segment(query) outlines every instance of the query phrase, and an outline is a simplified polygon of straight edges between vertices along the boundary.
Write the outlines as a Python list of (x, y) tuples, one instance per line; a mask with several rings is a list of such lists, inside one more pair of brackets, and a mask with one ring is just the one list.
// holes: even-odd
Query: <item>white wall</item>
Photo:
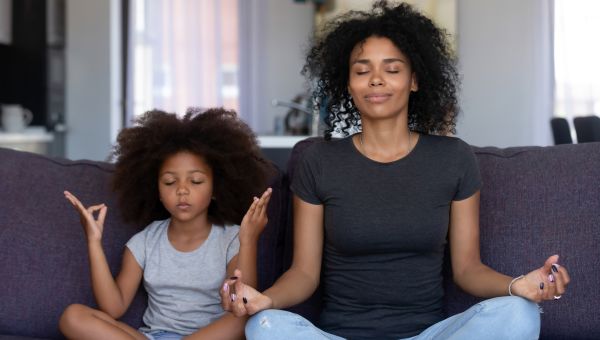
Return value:
[(81, 159), (104, 160), (108, 156), (117, 131), (121, 128), (119, 109), (120, 100), (119, 59), (120, 40), (118, 29), (120, 4), (118, 0), (66, 0), (66, 57), (67, 61), (66, 74), (66, 122), (67, 126), (66, 143), (66, 157), (72, 159)]
[(264, 70), (260, 75), (263, 82), (262, 87), (263, 94), (255, 106), (258, 113), (257, 126), (258, 133), (272, 133), (274, 128), (274, 120), (277, 115), (285, 115), (289, 109), (282, 107), (273, 107), (271, 103), (273, 99), (290, 101), (297, 95), (306, 90), (304, 77), (300, 74), (304, 61), (305, 52), (314, 27), (314, 5), (309, 0), (305, 3), (298, 3), (291, 0), (268, 0), (264, 10), (264, 26), (265, 38), (263, 42), (265, 49), (263, 64)]
[(457, 30), (460, 71), (463, 76), (461, 103), (463, 111), (457, 127), (459, 137), (474, 145), (483, 146), (490, 146), (548, 145), (552, 144), (549, 121), (552, 114), (553, 88), (550, 14), (549, 0), (458, 0), (458, 26)]

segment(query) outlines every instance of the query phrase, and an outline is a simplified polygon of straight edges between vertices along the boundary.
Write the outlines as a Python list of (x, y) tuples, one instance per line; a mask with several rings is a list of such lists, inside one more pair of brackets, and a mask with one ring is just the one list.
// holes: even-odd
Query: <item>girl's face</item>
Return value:
[(417, 91), (418, 87), (415, 75), (412, 71), (409, 59), (387, 38), (372, 36), (367, 39), (361, 44), (355, 46), (350, 57), (350, 67), (348, 89), (353, 98), (354, 103), (360, 112), (363, 120), (395, 117), (403, 114), (408, 115), (408, 99), (411, 91)]
[(172, 221), (179, 222), (195, 222), (206, 223), (208, 216), (208, 207), (211, 201), (213, 186), (213, 177), (212, 170), (201, 156), (188, 152), (182, 151), (168, 157), (163, 163), (159, 171), (158, 185), (161, 202), (170, 214)]

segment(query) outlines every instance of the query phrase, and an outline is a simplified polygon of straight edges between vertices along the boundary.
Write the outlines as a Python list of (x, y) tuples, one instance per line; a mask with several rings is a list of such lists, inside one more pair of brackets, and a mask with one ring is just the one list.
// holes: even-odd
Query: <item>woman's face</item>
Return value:
[(361, 113), (361, 119), (379, 119), (395, 117), (408, 113), (408, 99), (411, 91), (417, 91), (418, 87), (415, 75), (412, 71), (409, 59), (387, 38), (373, 36), (355, 46), (350, 57), (350, 67), (348, 89), (353, 98), (354, 103)]

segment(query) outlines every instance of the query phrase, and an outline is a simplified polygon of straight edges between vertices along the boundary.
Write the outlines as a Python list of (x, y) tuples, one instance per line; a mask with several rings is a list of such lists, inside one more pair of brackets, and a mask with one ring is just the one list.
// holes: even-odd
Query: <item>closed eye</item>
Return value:
[(192, 184), (200, 184), (204, 183), (204, 181), (192, 181)]

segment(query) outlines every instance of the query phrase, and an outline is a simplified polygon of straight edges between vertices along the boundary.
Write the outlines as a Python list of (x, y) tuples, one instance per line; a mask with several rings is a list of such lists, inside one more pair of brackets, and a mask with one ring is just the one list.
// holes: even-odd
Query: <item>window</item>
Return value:
[(555, 115), (571, 119), (577, 116), (600, 115), (600, 46), (597, 42), (600, 29), (600, 20), (597, 19), (600, 12), (600, 1), (588, 0), (554, 0), (554, 53), (555, 75)]
[(127, 84), (127, 120), (155, 108), (182, 115), (190, 105), (204, 108), (222, 106), (228, 109), (239, 110), (238, 57), (238, 0), (130, 0)]

